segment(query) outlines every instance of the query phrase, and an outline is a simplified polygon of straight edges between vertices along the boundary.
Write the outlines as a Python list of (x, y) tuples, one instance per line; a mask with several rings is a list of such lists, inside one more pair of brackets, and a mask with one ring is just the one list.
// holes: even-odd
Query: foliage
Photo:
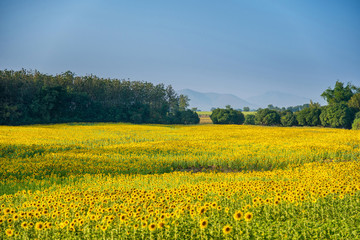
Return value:
[[(24, 70), (18, 71), (11, 71), (5, 70), (0, 72), (0, 124), (11, 125), (42, 123), (75, 122), (79, 121), (94, 122), (121, 122), (144, 123), (169, 123), (173, 122), (182, 123), (189, 118), (190, 114), (186, 109), (189, 101), (188, 97), (182, 95), (178, 96), (170, 85), (166, 87), (162, 84), (154, 85), (152, 83), (135, 81), (99, 78), (93, 75), (87, 76), (77, 76), (69, 71), (55, 76), (43, 74), (37, 71), (32, 72)], [(191, 123), (196, 122), (191, 119)]]
[(241, 111), (232, 109), (229, 105), (224, 109), (218, 108), (212, 111), (212, 113), (210, 116), (211, 119), (214, 124), (243, 124), (245, 119), (244, 115)]
[(298, 112), (297, 111), (296, 117), (298, 124), (302, 126), (317, 126), (321, 125), (320, 116), (321, 112), (321, 108), (319, 104), (315, 104), (311, 103), (309, 106), (309, 107), (303, 109)]
[(244, 107), (243, 110), (245, 112), (249, 112), (250, 110), (250, 108), (248, 107)]
[(280, 115), (278, 111), (274, 110), (271, 110), (267, 108), (266, 109), (262, 109), (258, 110), (255, 116), (255, 123), (259, 125), (268, 125), (266, 126), (280, 125), (281, 123), (280, 119)]
[(352, 120), (353, 122), (354, 116), (353, 111), (344, 103), (335, 103), (337, 104), (332, 104), (325, 107), (320, 115), (321, 124), (324, 126), (328, 127), (341, 128), (351, 128)]
[(348, 102), (348, 106), (351, 108), (352, 108), (357, 112), (359, 112), (360, 110), (360, 93), (355, 93), (357, 94), (354, 94)]
[(246, 116), (245, 114), (245, 119), (244, 124), (249, 125), (255, 125), (255, 115), (253, 114), (247, 114)]
[(360, 118), (356, 118), (353, 122), (352, 125), (352, 129), (356, 130), (360, 130)]
[(344, 83), (337, 81), (336, 81), (334, 89), (329, 88), (322, 93), (321, 96), (329, 103), (327, 104), (332, 104), (344, 102), (348, 102), (354, 94), (355, 92), (360, 90), (360, 88), (358, 88), (349, 83), (344, 88)]
[(359, 119), (360, 117), (360, 112), (356, 112), (355, 117), (355, 119)]
[(180, 123), (187, 124), (198, 124), (200, 121), (200, 119), (197, 113), (191, 110), (188, 109), (184, 111), (179, 112), (181, 113), (181, 119)]
[(294, 113), (295, 112), (297, 112), (301, 110), (310, 106), (310, 104), (302, 104), (304, 105), (291, 106), (286, 108), (286, 110), (290, 111)]
[(296, 116), (292, 113), (294, 112), (289, 111), (286, 111), (281, 113), (281, 124), (284, 126), (288, 127), (292, 126), (296, 126), (297, 124)]

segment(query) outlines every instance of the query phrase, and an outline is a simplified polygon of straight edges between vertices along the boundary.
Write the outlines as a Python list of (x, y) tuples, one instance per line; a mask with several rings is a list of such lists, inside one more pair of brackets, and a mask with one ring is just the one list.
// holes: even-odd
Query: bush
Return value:
[(357, 118), (357, 120), (356, 118), (352, 124), (352, 129), (356, 130), (360, 130), (360, 118)]
[(350, 129), (351, 128), (351, 124), (354, 118), (354, 115), (352, 110), (344, 103), (336, 103), (338, 104), (334, 104), (326, 106), (320, 115), (320, 119), (323, 126), (329, 127), (340, 128), (346, 128)]
[(360, 111), (360, 93), (356, 93), (358, 94), (353, 95), (349, 101), (348, 100), (348, 105), (349, 107), (354, 109), (356, 111)]
[(355, 114), (355, 119), (360, 119), (360, 111)]
[(255, 124), (260, 125), (265, 125), (269, 126), (276, 125), (280, 125), (281, 123), (280, 119), (280, 115), (277, 111), (268, 109), (267, 108), (265, 109), (261, 109), (258, 111), (257, 112), (255, 116)]
[(288, 111), (286, 111), (281, 117), (281, 124), (284, 126), (293, 126), (297, 125), (297, 123), (296, 116), (292, 113), (294, 112)]
[(229, 107), (230, 108), (222, 109), (218, 108), (214, 110), (210, 116), (211, 119), (214, 124), (243, 124), (245, 119), (245, 118), (242, 112), (238, 110), (235, 110)]
[(320, 107), (316, 106), (311, 106), (307, 108), (305, 108), (303, 109), (296, 114), (296, 118), (299, 125), (304, 126), (316, 126), (321, 125), (320, 117), (321, 111)]
[(255, 125), (255, 115), (251, 114), (249, 114), (245, 116), (245, 119), (244, 124), (249, 125)]
[(189, 110), (181, 111), (181, 122), (184, 124), (198, 124), (200, 121), (200, 119), (197, 113), (193, 111), (188, 109)]

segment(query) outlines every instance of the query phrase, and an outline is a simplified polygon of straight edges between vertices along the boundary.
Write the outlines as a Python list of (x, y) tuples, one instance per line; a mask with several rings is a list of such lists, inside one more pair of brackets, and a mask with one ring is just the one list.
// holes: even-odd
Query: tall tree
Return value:
[(338, 103), (345, 102), (349, 101), (354, 94), (355, 93), (360, 91), (360, 89), (356, 87), (349, 83), (344, 87), (344, 83), (337, 81), (336, 81), (334, 89), (329, 88), (322, 93), (321, 95), (328, 103), (329, 104), (333, 104)]

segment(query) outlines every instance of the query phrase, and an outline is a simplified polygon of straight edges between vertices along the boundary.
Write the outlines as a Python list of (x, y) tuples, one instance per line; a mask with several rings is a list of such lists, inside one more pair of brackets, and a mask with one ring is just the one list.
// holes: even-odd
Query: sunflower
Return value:
[(233, 217), (236, 221), (240, 220), (243, 216), (243, 213), (240, 211), (238, 211), (234, 213)]
[(21, 226), (23, 229), (27, 229), (28, 225), (28, 223), (27, 222), (23, 222), (22, 221)]
[(3, 211), (4, 215), (10, 214), (11, 210), (9, 208), (5, 208)]
[(139, 228), (139, 224), (135, 223), (137, 224), (133, 224), (135, 225), (133, 226), (135, 230)]
[(206, 208), (204, 205), (202, 208), (201, 206), (198, 210), (199, 215), (204, 214), (206, 212)]
[(227, 225), (225, 226), (224, 226), (222, 230), (224, 234), (225, 235), (229, 234), (232, 230), (232, 227), (228, 225)]
[(120, 217), (120, 221), (123, 222), (125, 222), (127, 217), (126, 215), (122, 214)]
[(201, 221), (200, 219), (200, 227), (201, 229), (205, 229), (208, 225), (208, 221), (206, 219), (202, 219)]
[(11, 237), (12, 235), (13, 237), (14, 232), (15, 231), (11, 229), (7, 229), (5, 232), (7, 236)]
[(42, 222), (37, 222), (35, 225), (35, 229), (38, 230), (42, 230), (44, 227), (44, 223)]
[(162, 228), (165, 226), (165, 223), (161, 221), (161, 222), (158, 223), (157, 227), (161, 229)]
[(248, 222), (252, 220), (253, 216), (254, 215), (250, 212), (247, 212), (244, 217), (246, 219), (244, 220)]
[(19, 220), (19, 215), (18, 214), (14, 214), (13, 217), (14, 222), (15, 221)]
[(155, 223), (151, 223), (151, 225), (150, 223), (148, 227), (150, 231), (154, 231), (156, 228), (156, 224)]
[(107, 225), (105, 224), (103, 226), (102, 224), (100, 228), (102, 231), (106, 231), (107, 229)]

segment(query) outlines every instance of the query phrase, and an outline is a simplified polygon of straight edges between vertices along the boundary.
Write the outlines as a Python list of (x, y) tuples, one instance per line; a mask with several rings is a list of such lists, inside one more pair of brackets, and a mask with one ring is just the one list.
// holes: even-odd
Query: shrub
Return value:
[(243, 124), (245, 119), (245, 118), (242, 112), (238, 110), (235, 110), (229, 107), (225, 109), (218, 108), (214, 110), (210, 116), (211, 119), (214, 124)]
[(249, 125), (255, 125), (255, 115), (251, 114), (249, 114), (245, 116), (245, 119), (244, 124)]
[(296, 114), (296, 118), (299, 125), (304, 126), (317, 126), (321, 124), (320, 117), (321, 111), (320, 107), (316, 106), (311, 106), (307, 108), (305, 108), (303, 109)]
[(193, 111), (188, 109), (189, 110), (181, 111), (181, 122), (184, 124), (198, 124), (200, 121), (200, 119), (197, 113)]
[(269, 126), (276, 125), (280, 125), (281, 123), (280, 119), (280, 115), (277, 111), (268, 109), (267, 108), (265, 109), (261, 109), (256, 113), (255, 118), (255, 123), (258, 125), (265, 125)]
[(296, 116), (292, 113), (294, 112), (288, 111), (286, 111), (283, 115), (282, 117), (281, 115), (281, 124), (284, 126), (293, 126), (297, 125), (297, 123)]
[(355, 114), (355, 119), (360, 119), (360, 111)]
[(352, 124), (352, 129), (356, 130), (360, 130), (360, 118), (357, 118), (357, 120), (356, 118)]
[(360, 93), (356, 93), (358, 94), (353, 95), (349, 101), (348, 100), (348, 105), (349, 107), (354, 109), (356, 111), (360, 111)]
[(354, 118), (354, 115), (352, 110), (344, 103), (336, 103), (338, 104), (334, 104), (326, 106), (320, 115), (320, 119), (323, 126), (338, 128), (346, 128), (350, 129), (351, 128), (351, 124)]

